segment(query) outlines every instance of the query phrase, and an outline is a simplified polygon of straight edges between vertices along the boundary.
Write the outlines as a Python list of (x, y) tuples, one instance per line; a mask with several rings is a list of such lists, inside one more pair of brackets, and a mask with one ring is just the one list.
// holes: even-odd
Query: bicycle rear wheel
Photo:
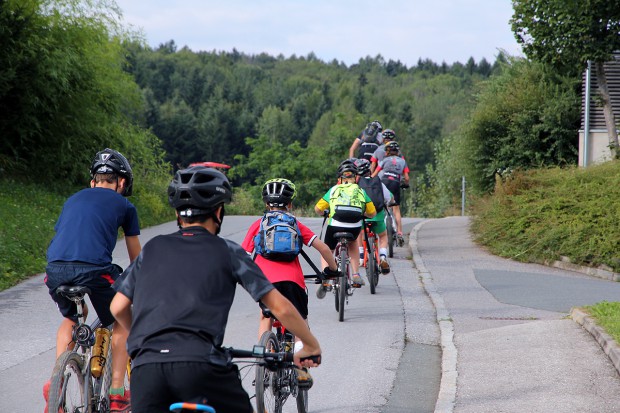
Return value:
[(346, 300), (347, 288), (348, 288), (347, 283), (348, 279), (347, 275), (348, 267), (347, 263), (348, 259), (348, 256), (346, 247), (342, 247), (340, 250), (340, 271), (341, 275), (339, 278), (339, 289), (337, 294), (336, 294), (338, 302), (338, 310), (339, 316), (338, 318), (340, 322), (344, 321), (344, 309)]
[(393, 218), (389, 215), (387, 215), (386, 219), (386, 223), (388, 242), (388, 254), (391, 259), (393, 256), (393, 251), (395, 232), (393, 226)]
[[(278, 400), (279, 394), (279, 390), (277, 387), (277, 371), (273, 372), (264, 366), (258, 365), (256, 368), (255, 389), (256, 395), (256, 407), (258, 412), (273, 413), (280, 413), (282, 408)], [(278, 340), (273, 332), (267, 330), (261, 337), (259, 344), (265, 347), (265, 352), (280, 352)]]
[(77, 353), (70, 351), (65, 351), (58, 359), (53, 370), (49, 392), (48, 407), (48, 412), (91, 412), (90, 399), (90, 382), (85, 380), (82, 370), (84, 363), (82, 357)]
[(368, 256), (367, 263), (366, 272), (370, 287), (371, 294), (376, 294), (376, 288), (378, 275), (378, 271), (376, 259), (376, 251), (374, 251), (375, 243), (374, 236), (369, 236), (368, 241)]

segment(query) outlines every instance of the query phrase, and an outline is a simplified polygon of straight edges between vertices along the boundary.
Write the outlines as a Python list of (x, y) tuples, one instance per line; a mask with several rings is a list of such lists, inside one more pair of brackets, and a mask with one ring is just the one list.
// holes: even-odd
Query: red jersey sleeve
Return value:
[(302, 238), (304, 246), (305, 245), (309, 247), (310, 247), (312, 243), (316, 237), (315, 233), (302, 223), (298, 220), (298, 225)]
[(248, 230), (244, 239), (241, 245), (246, 252), (251, 253), (254, 251), (255, 244), (254, 243), (254, 237), (258, 234), (261, 218), (252, 224)]

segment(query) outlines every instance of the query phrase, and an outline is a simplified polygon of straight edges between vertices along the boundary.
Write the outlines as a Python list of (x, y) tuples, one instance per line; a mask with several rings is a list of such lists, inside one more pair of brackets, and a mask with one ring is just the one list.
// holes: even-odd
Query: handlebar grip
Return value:
[(314, 356), (305, 357), (300, 359), (301, 362), (308, 360), (310, 360), (317, 364), (320, 364), (321, 362), (321, 355), (312, 355)]

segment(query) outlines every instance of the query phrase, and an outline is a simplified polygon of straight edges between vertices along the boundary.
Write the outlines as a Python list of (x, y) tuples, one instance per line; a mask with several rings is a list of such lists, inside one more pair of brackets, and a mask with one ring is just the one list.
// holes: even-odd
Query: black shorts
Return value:
[(301, 315), (303, 319), (307, 319), (308, 315), (308, 295), (305, 289), (304, 289), (296, 283), (291, 281), (282, 281), (273, 283), (274, 287), (285, 297), (292, 303)]
[(382, 182), (393, 195), (394, 197), (395, 205), (400, 205), (400, 196), (401, 194), (400, 181), (396, 180), (386, 179), (382, 179)]
[(219, 413), (252, 413), (253, 409), (247, 392), (243, 389), (237, 366), (233, 364), (229, 367), (216, 365), (204, 362), (169, 362), (167, 363), (152, 363), (141, 365), (132, 370), (131, 383), (131, 409), (133, 413), (169, 413), (169, 405), (178, 402), (186, 402), (205, 403), (213, 407)]
[(338, 239), (334, 238), (333, 234), (340, 232), (346, 232), (351, 233), (354, 237), (355, 240), (361, 231), (361, 226), (359, 227), (350, 228), (333, 226), (328, 225), (326, 231), (324, 241), (333, 252), (338, 242)]
[(110, 310), (110, 304), (116, 292), (111, 286), (122, 272), (120, 267), (113, 264), (102, 266), (78, 262), (56, 262), (47, 263), (45, 281), (48, 287), (49, 293), (63, 316), (77, 322), (77, 309), (75, 303), (57, 294), (56, 289), (62, 285), (75, 285), (88, 287), (91, 291), (89, 298), (102, 324), (106, 326), (115, 322)]

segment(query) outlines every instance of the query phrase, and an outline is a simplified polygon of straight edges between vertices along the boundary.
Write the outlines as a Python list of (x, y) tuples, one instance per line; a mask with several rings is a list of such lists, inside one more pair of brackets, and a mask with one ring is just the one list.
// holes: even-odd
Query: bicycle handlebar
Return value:
[[(223, 348), (234, 358), (258, 358), (263, 359), (267, 366), (277, 367), (281, 365), (293, 363), (294, 359), (293, 352), (269, 352), (264, 346), (258, 345), (254, 345), (252, 350), (237, 349), (230, 347)], [(321, 359), (321, 355), (312, 355), (314, 356), (305, 357), (299, 360), (301, 361), (310, 360), (320, 365)]]

